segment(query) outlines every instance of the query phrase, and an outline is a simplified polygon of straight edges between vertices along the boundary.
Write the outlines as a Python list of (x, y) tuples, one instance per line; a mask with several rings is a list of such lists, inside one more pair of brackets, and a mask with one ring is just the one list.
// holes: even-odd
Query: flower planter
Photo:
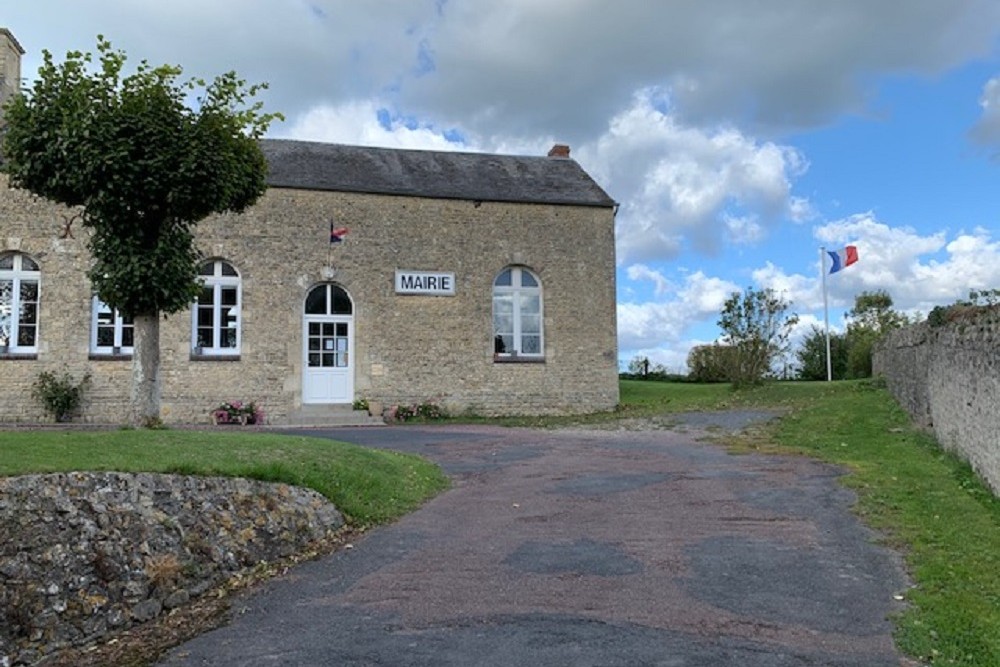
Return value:
[(261, 423), (264, 423), (264, 414), (254, 402), (250, 402), (246, 404), (238, 401), (224, 403), (210, 412), (211, 419), (215, 425), (239, 425), (243, 426)]
[(227, 415), (213, 415), (213, 421), (215, 425), (237, 425), (244, 426), (250, 423), (246, 415), (231, 417)]

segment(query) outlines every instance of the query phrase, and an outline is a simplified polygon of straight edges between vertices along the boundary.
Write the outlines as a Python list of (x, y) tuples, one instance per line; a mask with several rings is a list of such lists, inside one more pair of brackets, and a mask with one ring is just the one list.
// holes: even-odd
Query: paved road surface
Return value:
[[(837, 469), (798, 457), (732, 456), (695, 438), (713, 421), (699, 416), (687, 429), (652, 431), (542, 431), (472, 426), (342, 429), (309, 433), (371, 445), (421, 453), (439, 463), (455, 479), (453, 488), (395, 524), (372, 532), (349, 549), (301, 566), (235, 603), (233, 622), (172, 650), (161, 665), (272, 666), (613, 666), (870, 667), (900, 665), (886, 617), (896, 609), (892, 596), (906, 586), (896, 557), (881, 548), (849, 512), (853, 496), (837, 484)], [(742, 417), (720, 416), (725, 427)]]

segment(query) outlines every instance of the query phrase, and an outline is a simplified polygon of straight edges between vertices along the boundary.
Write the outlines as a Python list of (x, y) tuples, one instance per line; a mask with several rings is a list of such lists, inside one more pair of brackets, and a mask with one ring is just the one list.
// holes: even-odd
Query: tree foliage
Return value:
[(799, 318), (796, 314), (787, 314), (790, 303), (783, 299), (771, 288), (759, 290), (749, 287), (743, 292), (733, 292), (724, 304), (718, 324), (723, 332), (723, 342), (734, 349), (729, 376), (734, 385), (738, 387), (761, 383), (770, 370), (773, 362), (788, 350), (789, 335)]
[(688, 352), (687, 363), (689, 371), (689, 379), (695, 382), (711, 383), (716, 382), (727, 382), (731, 380), (731, 369), (736, 364), (735, 349), (727, 345), (721, 345), (717, 344), (695, 346)]
[(892, 297), (884, 290), (864, 291), (856, 296), (854, 308), (847, 313), (849, 320), (846, 337), (848, 347), (847, 370), (847, 378), (863, 378), (872, 376), (872, 350), (876, 342), (890, 331), (904, 326), (910, 322), (905, 315), (894, 310)]
[(649, 374), (652, 365), (648, 357), (637, 355), (630, 360), (628, 364), (628, 373), (635, 376), (644, 376)]
[[(826, 339), (824, 330), (814, 325), (802, 341), (795, 354), (798, 364), (797, 378), (805, 380), (827, 380), (826, 351)], [(831, 369), (832, 379), (838, 380), (845, 379), (847, 375), (849, 346), (846, 334), (831, 332), (830, 337)]]
[(89, 243), (94, 262), (88, 273), (96, 293), (108, 305), (131, 315), (171, 313), (187, 307), (197, 291), (197, 254), (193, 242), (193, 227), (198, 221), (216, 212), (245, 210), (265, 191), (266, 165), (257, 141), (276, 115), (261, 113), (261, 103), (246, 104), (263, 86), (249, 86), (230, 71), (208, 84), (198, 80), (180, 81), (182, 70), (174, 66), (151, 67), (144, 60), (130, 76), (122, 74), (127, 58), (99, 36), (97, 69), (90, 53), (72, 52), (58, 66), (46, 50), (38, 79), (27, 94), (14, 98), (7, 108), (3, 150), (11, 184), (70, 207), (82, 207), (82, 223), (92, 231)]

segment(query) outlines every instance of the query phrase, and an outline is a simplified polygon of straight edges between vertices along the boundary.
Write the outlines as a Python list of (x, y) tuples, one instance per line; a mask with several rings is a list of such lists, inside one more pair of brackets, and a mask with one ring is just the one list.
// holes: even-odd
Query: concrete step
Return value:
[(365, 410), (355, 410), (349, 405), (304, 405), (299, 409), (290, 413), (284, 426), (314, 427), (327, 426), (374, 426), (385, 425), (384, 420), (379, 416), (372, 416)]

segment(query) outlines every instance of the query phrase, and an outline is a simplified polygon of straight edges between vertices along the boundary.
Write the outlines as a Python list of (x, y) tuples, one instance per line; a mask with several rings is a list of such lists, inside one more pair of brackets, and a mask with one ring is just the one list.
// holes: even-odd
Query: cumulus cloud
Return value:
[(744, 0), (656, 3), (634, 0), (611, 3), (600, 0), (511, 0), (501, 3), (430, 0), (380, 0), (377, 8), (350, 0), (179, 0), (166, 3), (140, 3), (129, 0), (34, 0), (5, 7), (4, 20), (30, 52), (25, 64), (38, 66), (38, 50), (50, 47), (57, 55), (94, 44), (77, 42), (77, 35), (103, 33), (138, 58), (181, 64), (200, 76), (234, 68), (250, 80), (272, 82), (268, 102), (294, 119), (318, 105), (338, 106), (350, 100), (379, 97), (394, 101), (394, 111), (447, 127), (461, 121), (464, 131), (480, 136), (557, 136), (576, 145), (601, 132), (608, 120), (635, 91), (655, 86), (672, 91), (679, 119), (690, 125), (733, 123), (743, 127), (787, 129), (817, 126), (845, 112), (864, 110), (873, 73), (936, 73), (976, 56), (990, 53), (1000, 29), (1000, 4), (992, 0), (839, 0), (796, 0), (770, 12)]
[[(625, 352), (642, 350), (649, 354), (651, 350), (674, 351), (674, 356), (681, 354), (685, 360), (690, 345), (683, 342), (690, 339), (692, 326), (709, 319), (714, 322), (726, 299), (731, 293), (741, 289), (732, 282), (716, 277), (708, 276), (699, 271), (686, 276), (683, 284), (676, 288), (669, 297), (663, 300), (638, 303), (624, 302), (618, 304), (619, 347)], [(633, 272), (638, 277), (649, 272), (662, 278), (657, 272), (651, 272), (646, 266)]]
[(793, 310), (800, 311), (822, 308), (822, 294), (819, 283), (818, 265), (817, 272), (813, 277), (797, 274), (789, 274), (768, 260), (764, 266), (752, 271), (753, 283), (761, 289), (772, 289), (783, 299), (791, 304)]
[(675, 286), (659, 271), (642, 264), (630, 265), (626, 270), (626, 274), (629, 280), (636, 281), (648, 281), (654, 284), (655, 295), (660, 296), (675, 289)]
[(438, 17), (420, 28), (437, 76), (424, 76), (403, 82), (399, 97), (405, 107), (446, 109), (450, 117), (462, 117), (494, 127), (502, 123), (512, 135), (524, 127), (561, 127), (570, 141), (597, 133), (619, 100), (646, 86), (667, 86), (676, 94), (679, 113), (688, 123), (747, 122), (763, 127), (804, 127), (824, 123), (842, 112), (863, 110), (868, 92), (864, 82), (875, 72), (934, 73), (992, 49), (1000, 24), (1000, 6), (991, 0), (885, 0), (874, 4), (868, 0), (797, 0), (771, 13), (743, 0), (659, 3), (631, 0), (610, 4), (600, 0), (514, 0), (500, 4), (466, 2), (446, 4)]
[[(862, 291), (885, 290), (893, 297), (895, 309), (912, 313), (927, 312), (936, 305), (944, 305), (966, 297), (971, 289), (988, 289), (1000, 284), (1000, 240), (994, 239), (991, 231), (980, 227), (951, 235), (945, 230), (923, 235), (908, 227), (893, 227), (880, 221), (871, 213), (854, 215), (819, 226), (814, 231), (815, 237), (829, 249), (834, 250), (853, 243), (858, 249), (860, 259), (857, 264), (826, 278), (830, 308), (851, 308), (855, 296)], [(813, 274), (788, 273), (770, 262), (752, 272), (754, 282), (763, 287), (771, 287), (784, 294), (802, 311), (823, 309), (818, 253)]]
[(1000, 150), (1000, 77), (996, 77), (989, 80), (985, 85), (979, 101), (982, 111), (982, 115), (971, 131), (971, 135), (974, 141)]
[(300, 117), (290, 126), (281, 128), (279, 135), (288, 138), (337, 143), (386, 147), (440, 150), (469, 150), (469, 145), (449, 139), (447, 131), (425, 124), (409, 122), (396, 118), (388, 117), (383, 106), (377, 100), (353, 100), (334, 106), (322, 106), (314, 108)]
[(623, 204), (618, 215), (618, 255), (622, 262), (673, 258), (688, 244), (700, 252), (713, 253), (726, 241), (741, 243), (754, 242), (766, 235), (766, 227), (786, 218), (802, 218), (809, 204), (791, 195), (792, 179), (808, 168), (804, 157), (793, 148), (769, 142), (759, 142), (731, 127), (709, 131), (683, 125), (671, 114), (670, 97), (660, 89), (644, 89), (635, 95), (630, 106), (612, 119), (606, 132), (595, 142), (582, 146), (577, 159)]

